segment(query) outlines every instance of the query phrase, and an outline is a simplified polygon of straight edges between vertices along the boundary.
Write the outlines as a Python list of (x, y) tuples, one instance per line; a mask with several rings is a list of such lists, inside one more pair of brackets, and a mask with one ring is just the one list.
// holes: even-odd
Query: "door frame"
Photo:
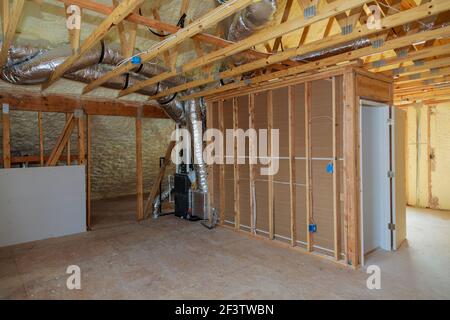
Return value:
[[(360, 146), (359, 151), (359, 157), (360, 161), (359, 165), (360, 175), (360, 217), (359, 221), (360, 233), (360, 253), (361, 265), (365, 266), (364, 239), (364, 209), (363, 186), (363, 178), (362, 171), (363, 173), (362, 151), (363, 153), (362, 142), (363, 137), (362, 128), (362, 106), (384, 108), (388, 108), (388, 118), (386, 121), (390, 121), (388, 119), (392, 119), (392, 107), (389, 103), (381, 102), (359, 98), (359, 107), (360, 110), (359, 115), (359, 142)], [(391, 244), (388, 247), (389, 252), (393, 250), (393, 239), (394, 235), (392, 230), (389, 230), (389, 224), (393, 223), (395, 207), (395, 202), (393, 195), (393, 191), (395, 187), (393, 179), (390, 179), (389, 186), (389, 199), (390, 203), (389, 210), (390, 211), (388, 215), (382, 215), (386, 218), (385, 225), (385, 230), (387, 238), (387, 242)], [(393, 158), (393, 150), (394, 146), (392, 126), (387, 123), (388, 129), (389, 151), (388, 170), (392, 171), (394, 161)]]

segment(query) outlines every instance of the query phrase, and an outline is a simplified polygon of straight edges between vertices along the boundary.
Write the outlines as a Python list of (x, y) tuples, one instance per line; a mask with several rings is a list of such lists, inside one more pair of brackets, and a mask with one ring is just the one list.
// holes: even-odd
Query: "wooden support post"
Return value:
[(84, 117), (84, 113), (82, 109), (76, 111), (76, 113), (80, 113), (77, 115), (78, 121), (78, 158), (79, 156), (78, 163), (80, 165), (85, 165), (86, 160), (85, 143), (85, 136)]
[[(235, 225), (235, 229), (240, 230), (240, 189), (239, 191), (240, 186), (239, 171), (238, 159), (237, 150), (238, 150), (237, 145), (237, 139), (234, 137), (233, 142), (234, 154), (233, 152), (234, 160), (234, 199), (234, 209)], [(237, 98), (233, 98), (233, 125), (234, 133), (238, 128), (238, 107)]]
[[(268, 177), (268, 195), (269, 229), (269, 239), (274, 239), (274, 187), (273, 176), (271, 173)], [(270, 158), (270, 164), (273, 161), (272, 156), (272, 143), (273, 115), (273, 92), (271, 89), (267, 94), (267, 113), (268, 135), (268, 155)]]
[(289, 142), (289, 160), (290, 194), (290, 213), (291, 245), (296, 246), (297, 235), (296, 228), (296, 174), (295, 151), (295, 137), (296, 133), (295, 118), (295, 102), (294, 89), (291, 85), (288, 88), (288, 100)]
[(86, 210), (87, 214), (86, 221), (87, 230), (91, 230), (91, 180), (92, 164), (91, 143), (92, 145), (91, 119), (91, 115), (86, 115), (87, 137), (87, 156), (86, 179)]
[(10, 116), (9, 112), (10, 112), (8, 104), (3, 104), (2, 109), (2, 119), (3, 141), (3, 160), (4, 168), (11, 168), (11, 164), (10, 143)]
[[(212, 210), (215, 206), (214, 199), (214, 165), (216, 165), (217, 164), (212, 164), (208, 166), (208, 193), (207, 198), (208, 206), (207, 204), (208, 214), (208, 220), (211, 225), (212, 221)], [(207, 103), (207, 109), (206, 113), (207, 119), (207, 128), (212, 130), (213, 126), (213, 121), (214, 109), (213, 111), (214, 104), (212, 103)], [(208, 139), (207, 144), (208, 144), (212, 143), (212, 139)]]
[(38, 121), (39, 135), (39, 139), (40, 157), (40, 165), (43, 166), (44, 166), (45, 162), (45, 158), (44, 141), (43, 131), (42, 116), (42, 112), (38, 112)]
[[(66, 147), (67, 157), (67, 165), (70, 166), (71, 164), (71, 141), (70, 137), (67, 141)], [(66, 112), (66, 122), (68, 121), (70, 114), (67, 114)]]
[(427, 191), (427, 195), (428, 201), (427, 205), (429, 208), (433, 208), (432, 202), (432, 175), (431, 154), (431, 127), (430, 129), (431, 123), (431, 110), (432, 106), (423, 104), (423, 106), (425, 106), (427, 110), (427, 164), (427, 187), (428, 185)]
[(344, 138), (343, 136), (344, 145), (344, 225), (346, 252), (346, 260), (349, 265), (357, 266), (359, 262), (358, 251), (358, 230), (359, 212), (358, 201), (359, 197), (358, 180), (358, 149), (359, 144), (357, 139), (358, 135), (357, 131), (358, 127), (357, 108), (359, 108), (356, 102), (355, 77), (353, 71), (344, 74)]
[(141, 114), (142, 110), (139, 108), (138, 114), (136, 118), (135, 124), (136, 150), (136, 180), (137, 206), (136, 217), (137, 221), (143, 220), (144, 216), (143, 191), (143, 185), (142, 162), (142, 118)]
[(311, 160), (311, 118), (310, 111), (311, 113), (312, 95), (312, 87), (311, 82), (306, 82), (305, 85), (305, 157), (305, 161), (306, 193), (306, 221), (307, 243), (307, 249), (309, 252), (313, 251), (313, 238), (312, 234), (309, 230), (309, 226), (312, 221), (312, 193)]
[(333, 204), (334, 238), (334, 256), (336, 260), (340, 260), (341, 247), (340, 228), (340, 203), (338, 192), (338, 181), (337, 176), (338, 172), (337, 161), (338, 156), (337, 153), (337, 131), (338, 125), (337, 121), (336, 98), (337, 98), (336, 91), (336, 77), (332, 77), (332, 82), (332, 134), (333, 170)]
[(176, 143), (175, 141), (171, 141), (166, 151), (165, 156), (165, 160), (162, 165), (160, 169), (160, 171), (156, 179), (153, 184), (148, 198), (144, 209), (144, 218), (146, 219), (150, 213), (149, 210), (152, 206), (153, 202), (157, 195), (159, 188), (161, 182), (164, 176), (167, 165), (170, 163), (172, 150), (174, 147)]
[[(222, 161), (220, 165), (220, 178), (219, 176), (220, 182), (220, 224), (224, 224), (225, 216), (225, 160), (223, 152), (225, 150), (222, 150)], [(218, 101), (218, 113), (219, 129), (222, 133), (224, 137), (225, 135), (225, 128), (223, 112), (223, 100)]]
[[(255, 166), (257, 163), (257, 141), (253, 141), (249, 137), (249, 174), (250, 196), (250, 220), (251, 232), (256, 235), (256, 197), (255, 174)], [(255, 101), (254, 94), (248, 94), (249, 118), (249, 130), (255, 130)]]

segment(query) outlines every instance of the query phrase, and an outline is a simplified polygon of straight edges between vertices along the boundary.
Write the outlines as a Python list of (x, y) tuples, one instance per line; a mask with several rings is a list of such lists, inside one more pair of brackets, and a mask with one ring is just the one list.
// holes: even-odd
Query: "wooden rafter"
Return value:
[[(150, 60), (181, 43), (185, 40), (203, 31), (209, 27), (219, 22), (245, 7), (253, 1), (251, 0), (231, 0), (233, 1), (228, 1), (226, 6), (222, 5), (214, 9), (188, 26), (180, 30), (175, 34), (161, 42), (158, 43), (152, 47), (146, 52), (140, 55), (142, 63), (146, 62)], [(103, 84), (106, 81), (116, 76), (131, 70), (136, 66), (130, 61), (129, 61), (109, 72), (102, 77), (94, 81), (83, 89), (83, 93), (87, 93)]]
[(184, 96), (182, 100), (190, 99), (209, 95), (250, 85), (254, 85), (262, 82), (293, 75), (341, 63), (347, 61), (361, 58), (368, 55), (374, 54), (404, 46), (409, 43), (413, 43), (418, 41), (445, 36), (450, 36), (450, 27), (445, 27), (439, 29), (423, 32), (399, 38), (385, 42), (381, 47), (368, 47), (333, 56), (312, 62), (296, 67), (289, 68), (289, 69), (249, 79), (245, 82), (236, 82), (217, 88), (208, 90), (185, 96)]
[[(121, 52), (124, 57), (128, 58), (132, 56), (134, 52), (137, 32), (137, 24), (132, 23), (131, 22), (128, 29), (124, 21), (117, 24), (117, 30), (118, 30), (121, 47)], [(115, 8), (119, 5), (119, 0), (112, 0), (113, 4)], [(138, 11), (138, 8), (133, 11)]]
[(46, 89), (62, 76), (80, 56), (90, 49), (107, 34), (110, 28), (114, 25), (116, 25), (124, 19), (137, 7), (142, 4), (144, 0), (123, 0), (113, 11), (90, 35), (82, 44), (77, 52), (73, 54), (54, 70), (49, 80), (42, 85), (42, 89)]
[(422, 71), (426, 71), (431, 69), (443, 67), (450, 66), (450, 58), (446, 56), (446, 58), (431, 60), (424, 62), (418, 63), (417, 65), (413, 65), (408, 67), (404, 67), (401, 71), (393, 71), (390, 73), (394, 76), (405, 76), (410, 74), (414, 74)]
[[(364, 36), (368, 36), (372, 34), (378, 34), (377, 30), (366, 28), (368, 26), (364, 25), (355, 29), (352, 33), (344, 35), (340, 34), (335, 35), (303, 45), (298, 48), (290, 49), (273, 55), (266, 59), (259, 59), (225, 71), (218, 74), (211, 74), (206, 78), (189, 82), (185, 84), (174, 87), (149, 98), (150, 100), (185, 90), (217, 81), (218, 78), (221, 79), (233, 77), (244, 73), (262, 68), (288, 59), (300, 55), (306, 54), (320, 50), (326, 47), (334, 46), (339, 44), (348, 42)], [(446, 10), (450, 10), (450, 2), (443, 0), (433, 0), (428, 4), (412, 9), (382, 19), (382, 25), (387, 28), (407, 23), (415, 20), (424, 18)], [(156, 81), (157, 82), (174, 76), (177, 73), (172, 71), (170, 77), (166, 74), (154, 77), (145, 83), (149, 85)], [(190, 71), (189, 67), (186, 71)]]
[(437, 70), (429, 71), (411, 75), (407, 76), (399, 77), (395, 82), (396, 85), (412, 83), (414, 82), (438, 78), (444, 76), (450, 75), (450, 67), (445, 67), (447, 68), (441, 68)]
[[(289, 17), (291, 10), (293, 2), (293, 0), (287, 0), (285, 6), (282, 18), (281, 19), (281, 23), (283, 23), (287, 21)], [(281, 44), (282, 46), (282, 37), (280, 36), (275, 39), (273, 47), (271, 51), (273, 52), (277, 52), (280, 46)]]
[[(17, 27), (20, 20), (24, 4), (24, 0), (14, 0), (12, 7), (11, 6), (10, 12), (2, 11), (3, 27), (5, 28), (7, 22), (6, 32), (4, 37), (0, 54), (0, 68), (4, 68), (3, 67), (7, 61), (9, 49), (14, 39)], [(6, 18), (6, 14), (8, 14), (10, 18)], [(8, 6), (3, 9), (7, 11)], [(6, 2), (5, 0), (2, 1)]]
[(336, 14), (364, 4), (368, 0), (340, 0), (323, 7), (315, 16), (308, 19), (295, 19), (289, 20), (284, 23), (259, 33), (250, 36), (243, 40), (228, 47), (214, 51), (202, 57), (189, 62), (184, 65), (178, 70), (172, 70), (161, 74), (145, 81), (142, 81), (131, 87), (121, 91), (118, 96), (124, 96), (151, 85), (167, 79), (203, 66), (241, 52), (252, 47), (272, 39), (305, 27), (313, 23), (327, 19)]

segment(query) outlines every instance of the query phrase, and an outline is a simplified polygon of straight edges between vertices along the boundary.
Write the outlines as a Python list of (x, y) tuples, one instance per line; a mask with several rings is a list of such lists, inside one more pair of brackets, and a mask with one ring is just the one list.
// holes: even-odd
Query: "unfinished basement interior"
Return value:
[(356, 299), (449, 300), (450, 292), (450, 0), (1, 0), (0, 103), (0, 300), (72, 300), (131, 299), (164, 300), (269, 300)]

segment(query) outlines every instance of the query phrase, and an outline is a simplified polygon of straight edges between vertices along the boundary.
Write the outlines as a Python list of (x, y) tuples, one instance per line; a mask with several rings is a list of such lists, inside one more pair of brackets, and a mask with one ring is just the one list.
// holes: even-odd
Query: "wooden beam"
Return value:
[[(11, 165), (17, 164), (21, 164), (25, 163), (30, 164), (40, 164), (41, 159), (40, 155), (30, 155), (26, 156), (11, 156)], [(67, 157), (66, 155), (61, 155), (60, 160), (61, 161), (65, 162), (67, 161)], [(44, 163), (48, 160), (49, 156), (44, 156)], [(3, 165), (3, 159), (0, 159), (0, 165)], [(78, 155), (73, 155), (76, 156)]]
[[(364, 24), (349, 34), (338, 34), (291, 49), (275, 54), (268, 58), (256, 60), (234, 68), (225, 71), (218, 74), (210, 74), (206, 79), (195, 80), (182, 85), (177, 86), (149, 98), (150, 100), (154, 99), (185, 90), (217, 81), (218, 78), (221, 79), (233, 77), (244, 73), (262, 68), (288, 59), (296, 56), (306, 54), (358, 39), (364, 36), (368, 36), (380, 32), (374, 29), (370, 29)], [(442, 11), (443, 10), (450, 10), (450, 2), (443, 0), (434, 0), (429, 4), (425, 5), (387, 17), (382, 19), (382, 25), (386, 27), (405, 24), (418, 19), (422, 19)], [(354, 57), (344, 54), (338, 55), (338, 59), (333, 60), (333, 63), (337, 63), (351, 59), (360, 58), (373, 54), (366, 51), (358, 51), (362, 54)], [(210, 91), (216, 89), (210, 89), (196, 94), (197, 96), (208, 95)], [(151, 79), (162, 80), (166, 79), (166, 74)], [(235, 86), (235, 84), (220, 87), (223, 92), (228, 87)], [(189, 65), (185, 65), (182, 70), (189, 71), (190, 69)], [(314, 62), (307, 64), (307, 69), (311, 69), (311, 66), (314, 66)], [(300, 70), (304, 66), (299, 66), (296, 70)], [(269, 78), (274, 74), (270, 74), (265, 77)], [(409, 41), (414, 40), (413, 36), (410, 37)], [(412, 42), (407, 42), (406, 45), (410, 44)], [(242, 87), (246, 83), (241, 83)], [(395, 48), (402, 47), (397, 45)], [(147, 82), (148, 86), (152, 83)], [(174, 76), (173, 72), (170, 76)]]
[(5, 104), (3, 104), (2, 109), (2, 138), (3, 156), (3, 160), (4, 168), (11, 168), (11, 164), (10, 143), (10, 113), (9, 105)]
[[(68, 166), (71, 165), (71, 141), (70, 137), (67, 141), (66, 147), (67, 155), (67, 164)], [(70, 117), (70, 114), (66, 114), (66, 123)]]
[(86, 163), (85, 135), (84, 114), (82, 110), (78, 110), (75, 112), (78, 122), (77, 120), (78, 128), (78, 164), (80, 165), (85, 165)]
[(290, 221), (291, 243), (292, 246), (296, 246), (297, 237), (296, 222), (296, 164), (295, 158), (296, 154), (295, 149), (296, 124), (295, 107), (295, 101), (294, 90), (293, 86), (288, 86), (288, 104), (289, 146), (289, 178), (290, 200)]
[(39, 151), (40, 157), (40, 165), (43, 166), (44, 166), (45, 149), (44, 148), (44, 136), (43, 129), (42, 116), (42, 112), (38, 112), (38, 120), (39, 138), (39, 147), (40, 153)]
[(439, 68), (438, 70), (434, 71), (429, 71), (416, 74), (397, 78), (394, 83), (396, 85), (394, 86), (408, 84), (420, 81), (437, 78), (450, 75), (450, 67), (445, 67), (447, 68)]
[(155, 199), (157, 195), (159, 188), (161, 182), (164, 176), (167, 165), (169, 165), (171, 161), (171, 154), (174, 147), (176, 143), (175, 141), (171, 141), (169, 144), (165, 154), (164, 161), (161, 166), (159, 173), (153, 184), (148, 198), (144, 209), (144, 219), (147, 219), (151, 212), (151, 211), (148, 210), (152, 207), (153, 202)]
[(307, 246), (307, 251), (309, 252), (313, 251), (313, 235), (309, 230), (309, 226), (312, 222), (313, 209), (312, 206), (312, 188), (311, 165), (311, 118), (312, 96), (312, 87), (311, 82), (305, 82), (305, 121), (304, 125), (305, 129), (305, 160), (306, 198), (306, 224)]
[[(220, 168), (220, 174), (219, 178), (220, 188), (220, 224), (222, 225), (224, 224), (225, 216), (225, 165), (224, 158), (222, 158), (222, 163), (221, 161)], [(219, 129), (222, 134), (225, 135), (224, 112), (223, 104), (223, 100), (219, 100), (221, 101), (218, 101), (218, 115)], [(223, 157), (223, 151), (222, 153), (222, 157)]]
[(56, 143), (47, 161), (46, 166), (54, 166), (57, 164), (67, 142), (70, 137), (75, 126), (75, 123), (73, 114), (71, 114), (63, 129), (63, 130)]
[(128, 101), (105, 99), (100, 99), (89, 97), (80, 98), (79, 96), (73, 95), (49, 94), (35, 93), (24, 90), (6, 89), (4, 88), (0, 90), (0, 103), (6, 103), (10, 105), (11, 110), (69, 113), (73, 113), (77, 109), (83, 109), (86, 114), (95, 115), (117, 116), (130, 117), (136, 117), (138, 108), (143, 107), (143, 118), (168, 118), (165, 112), (159, 107), (150, 103), (143, 103)]
[[(117, 24), (117, 28), (119, 35), (121, 50), (122, 55), (126, 58), (128, 58), (132, 56), (134, 52), (137, 32), (137, 24), (131, 23), (128, 31), (124, 21), (121, 22)], [(112, 0), (115, 9), (119, 4), (119, 0)], [(138, 14), (139, 9), (135, 9), (134, 12)]]
[[(145, 17), (138, 14), (133, 13), (124, 19), (129, 22), (164, 31), (173, 34), (180, 30), (180, 27)], [(78, 5), (81, 8), (106, 15), (110, 15), (114, 9), (105, 5), (95, 2), (87, 0), (57, 0), (62, 3)], [(192, 37), (194, 38), (214, 46), (223, 47), (229, 46), (233, 44), (233, 42), (222, 39), (222, 38), (205, 33), (200, 33)], [(247, 50), (246, 53), (258, 58), (266, 57), (269, 55), (253, 50)]]
[[(140, 82), (132, 87), (121, 91), (118, 96), (124, 96), (143, 88), (189, 71), (220, 60), (229, 56), (240, 53), (245, 50), (266, 42), (273, 38), (278, 37), (304, 27), (311, 24), (328, 18), (340, 12), (351, 9), (356, 6), (364, 4), (367, 0), (339, 0), (321, 9), (317, 15), (306, 20), (302, 19), (294, 19), (250, 36), (243, 40), (234, 44), (231, 46), (214, 51), (200, 58), (188, 62), (182, 66), (177, 70), (173, 70), (166, 72), (147, 80)], [(280, 62), (287, 59), (282, 59)]]
[[(283, 14), (281, 21), (281, 23), (283, 23), (287, 21), (289, 17), (291, 10), (293, 2), (293, 0), (287, 0), (285, 4), (285, 6)], [(271, 51), (273, 52), (277, 52), (279, 48), (282, 43), (282, 37), (280, 36), (275, 39), (273, 47)]]
[[(239, 174), (238, 155), (237, 153), (238, 149), (237, 142), (237, 138), (233, 138), (233, 151), (234, 149), (233, 155), (234, 159), (233, 163), (234, 181), (234, 209), (235, 229), (238, 230), (240, 229), (240, 178)], [(234, 133), (239, 128), (238, 119), (238, 107), (237, 98), (232, 98), (233, 108), (233, 127)]]
[(144, 218), (143, 187), (142, 159), (142, 118), (139, 113), (135, 121), (135, 127), (136, 149), (136, 192), (137, 196), (136, 203), (137, 204), (136, 219), (138, 222)]
[[(273, 90), (269, 90), (267, 93), (267, 123), (268, 129), (267, 127), (268, 133), (268, 155), (270, 158), (270, 163), (271, 165), (273, 160), (272, 149), (272, 143), (273, 143), (272, 139), (273, 119)], [(269, 173), (268, 180), (268, 207), (269, 219), (268, 217), (269, 225), (269, 239), (274, 240), (274, 186), (273, 175)]]
[[(253, 0), (231, 0), (226, 3), (226, 5), (221, 5), (211, 11), (184, 28), (179, 30), (172, 36), (156, 44), (142, 54), (140, 56), (142, 63), (149, 61), (159, 55), (181, 43), (186, 39), (190, 38), (195, 35), (214, 25), (250, 4)], [(98, 87), (108, 80), (131, 70), (137, 66), (130, 61), (128, 61), (86, 86), (83, 91), (84, 94)], [(143, 87), (137, 88), (145, 81), (143, 81), (138, 84), (130, 88), (126, 89), (131, 93), (136, 91)]]
[(432, 38), (436, 38), (450, 35), (450, 27), (444, 27), (442, 28), (423, 32), (398, 38), (394, 40), (387, 41), (380, 47), (375, 47), (371, 46), (326, 58), (295, 67), (288, 68), (288, 69), (252, 78), (245, 81), (237, 82), (216, 88), (198, 92), (193, 94), (183, 96), (181, 100), (185, 100), (212, 95), (212, 94), (216, 95), (217, 93), (257, 84), (266, 81), (273, 81), (278, 78), (286, 77), (297, 74), (309, 71), (327, 67), (339, 64), (343, 62), (361, 58), (369, 55), (403, 47), (405, 44)]
[(92, 153), (91, 155), (92, 149), (92, 116), (86, 114), (87, 137), (86, 136), (87, 144), (87, 156), (86, 179), (86, 222), (87, 230), (91, 230), (91, 185), (92, 163)]
[(344, 226), (346, 250), (346, 260), (348, 264), (356, 267), (359, 262), (359, 249), (358, 240), (359, 220), (358, 195), (359, 191), (358, 186), (358, 166), (357, 155), (359, 151), (357, 135), (358, 128), (357, 111), (358, 106), (356, 100), (355, 77), (354, 72), (346, 72), (344, 76), (344, 134), (343, 138), (344, 144)]
[(395, 70), (390, 73), (394, 76), (404, 76), (416, 73), (423, 71), (426, 71), (431, 69), (445, 67), (450, 66), (450, 57), (445, 58), (430, 60), (410, 66), (402, 68), (401, 70)]
[(10, 11), (9, 2), (9, 0), (1, 0), (0, 12), (2, 21), (2, 32), (4, 39), (8, 28)]
[(113, 11), (89, 36), (81, 45), (78, 51), (69, 57), (54, 70), (49, 80), (41, 86), (43, 90), (45, 90), (63, 75), (72, 65), (77, 59), (89, 50), (107, 34), (111, 27), (118, 24), (130, 14), (133, 10), (144, 2), (144, 0), (123, 0)]
[[(257, 220), (256, 203), (256, 188), (255, 181), (256, 171), (256, 167), (258, 156), (258, 147), (256, 141), (249, 141), (249, 182), (250, 188), (249, 192), (250, 200), (250, 222), (251, 232), (256, 235), (256, 224)], [(255, 129), (255, 98), (253, 94), (249, 94), (248, 97), (249, 126), (250, 131)]]
[(334, 256), (337, 261), (340, 260), (341, 250), (341, 232), (340, 225), (341, 227), (340, 218), (340, 198), (338, 192), (338, 169), (337, 162), (338, 158), (337, 149), (337, 132), (338, 128), (337, 107), (337, 80), (335, 76), (332, 79), (332, 132), (333, 172), (333, 224)]
[[(8, 14), (10, 18), (4, 18), (3, 23), (3, 27), (5, 27), (5, 20), (7, 23), (7, 30), (4, 36), (1, 50), (0, 55), (0, 68), (3, 68), (7, 61), (9, 49), (13, 42), (17, 27), (21, 17), (24, 4), (24, 0), (14, 0), (11, 10)], [(7, 12), (3, 12), (4, 15)], [(5, 2), (5, 0), (2, 1)]]

